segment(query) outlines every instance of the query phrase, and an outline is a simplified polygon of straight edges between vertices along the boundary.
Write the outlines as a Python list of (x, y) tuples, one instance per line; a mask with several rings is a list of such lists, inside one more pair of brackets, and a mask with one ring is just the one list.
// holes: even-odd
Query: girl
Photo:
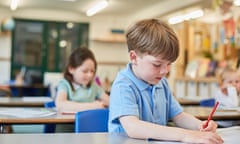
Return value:
[(109, 96), (105, 93), (103, 89), (97, 85), (94, 81), (95, 73), (96, 75), (97, 63), (94, 56), (94, 55), (88, 48), (84, 47), (81, 47), (76, 49), (70, 54), (69, 60), (64, 73), (64, 79), (59, 82), (58, 86), (58, 90), (55, 102), (56, 104), (57, 109), (61, 111), (69, 111), (74, 112), (92, 109), (103, 108), (104, 108), (108, 106), (109, 100)]

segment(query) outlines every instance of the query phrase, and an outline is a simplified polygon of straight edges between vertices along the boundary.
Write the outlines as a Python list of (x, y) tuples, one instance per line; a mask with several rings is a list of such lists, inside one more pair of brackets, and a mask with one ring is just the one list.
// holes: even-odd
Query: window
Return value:
[(58, 22), (46, 21), (35, 21), (31, 20), (15, 19), (16, 26), (13, 32), (12, 39), (12, 46), (11, 69), (11, 79), (15, 79), (16, 75), (24, 66), (28, 72), (28, 70), (39, 72), (43, 76), (43, 72), (62, 72), (65, 66), (68, 57), (72, 50), (82, 45), (88, 46), (89, 23)]

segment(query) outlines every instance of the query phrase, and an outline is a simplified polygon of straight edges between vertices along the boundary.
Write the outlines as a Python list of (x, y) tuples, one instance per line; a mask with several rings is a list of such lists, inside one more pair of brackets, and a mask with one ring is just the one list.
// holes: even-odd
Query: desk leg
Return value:
[(0, 124), (0, 133), (4, 133), (4, 125), (2, 124)]
[(0, 124), (0, 134), (3, 133), (12, 133), (13, 131), (12, 132), (12, 127), (13, 126), (9, 125)]

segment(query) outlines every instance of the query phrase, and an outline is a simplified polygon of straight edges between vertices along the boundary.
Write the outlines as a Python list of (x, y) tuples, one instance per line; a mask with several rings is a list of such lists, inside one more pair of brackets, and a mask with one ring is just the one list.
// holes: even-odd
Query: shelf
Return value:
[(0, 30), (0, 37), (7, 37), (11, 35), (11, 32), (9, 31), (4, 31), (4, 32)]
[(124, 39), (116, 39), (102, 38), (100, 39), (99, 37), (98, 39), (94, 39), (92, 40), (96, 42), (109, 43), (124, 43), (127, 41)]
[(187, 77), (176, 77), (175, 80), (189, 81), (202, 82), (210, 83), (211, 82), (219, 82), (219, 79), (215, 77), (199, 77), (195, 78)]
[(104, 37), (99, 38), (95, 38), (92, 40), (96, 42), (109, 43), (125, 43), (126, 41), (125, 35), (121, 34), (110, 34)]
[(174, 88), (174, 92), (176, 95), (176, 97), (196, 97), (196, 96), (200, 98), (211, 98), (215, 96), (217, 91), (218, 91), (219, 87), (218, 82), (219, 84), (218, 78), (214, 77), (199, 77), (195, 78), (185, 77), (176, 77), (175, 79)]
[(10, 58), (2, 57), (0, 57), (0, 61), (10, 61)]
[(105, 62), (101, 61), (97, 63), (100, 65), (121, 65), (125, 66), (128, 62)]

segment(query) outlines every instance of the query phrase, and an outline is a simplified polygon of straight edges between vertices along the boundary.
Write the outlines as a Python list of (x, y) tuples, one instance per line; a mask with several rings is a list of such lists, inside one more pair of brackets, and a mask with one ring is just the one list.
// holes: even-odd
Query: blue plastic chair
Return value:
[(207, 98), (209, 99), (204, 99), (200, 101), (200, 106), (207, 107), (213, 107), (215, 104), (215, 99), (213, 98)]
[[(56, 128), (56, 124), (46, 124), (45, 123), (43, 132), (46, 133), (54, 133)], [(46, 102), (44, 105), (45, 108), (52, 108), (56, 107), (55, 104), (55, 102), (53, 101), (49, 101), (51, 102)]]
[(85, 132), (108, 132), (108, 122), (109, 110), (107, 109), (96, 109), (92, 110), (88, 110), (79, 112), (76, 113), (75, 118), (75, 131), (76, 133)]

